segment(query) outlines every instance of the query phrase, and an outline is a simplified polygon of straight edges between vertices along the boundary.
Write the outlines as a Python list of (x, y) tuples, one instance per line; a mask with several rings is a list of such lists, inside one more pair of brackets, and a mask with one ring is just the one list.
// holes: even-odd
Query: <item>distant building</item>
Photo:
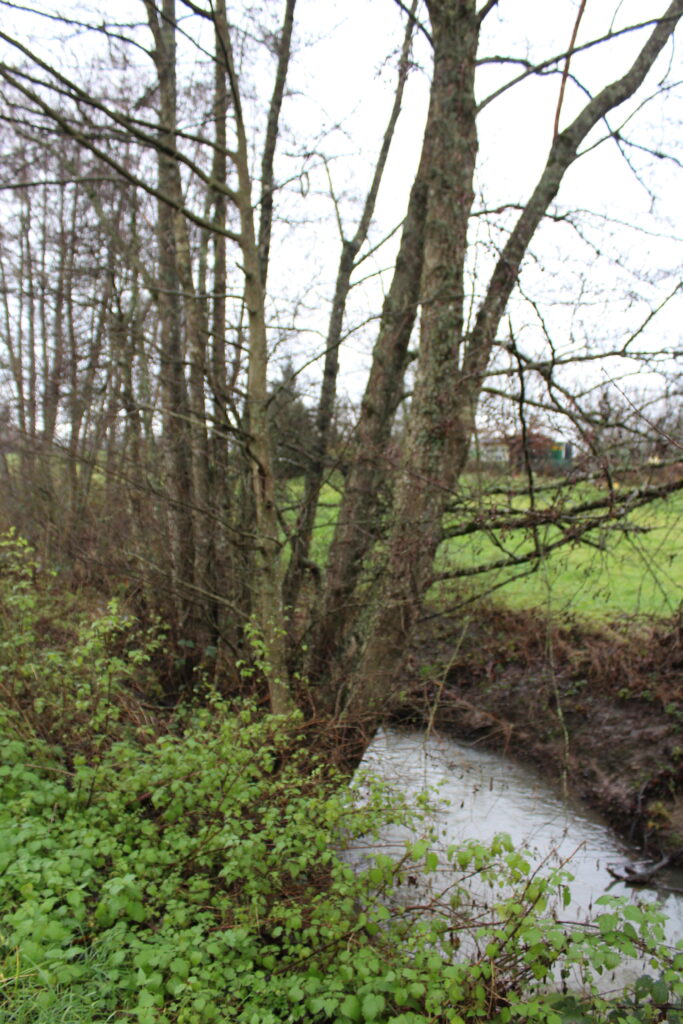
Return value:
[(500, 466), (507, 463), (509, 459), (509, 455), (507, 441), (499, 435), (484, 433), (480, 433), (475, 436), (472, 447), (472, 457), (482, 465), (493, 464)]
[(524, 470), (528, 458), (532, 467), (540, 472), (566, 471), (573, 463), (573, 446), (571, 442), (555, 439), (541, 431), (532, 428), (524, 435), (520, 432), (513, 435), (504, 436), (497, 434), (480, 432), (474, 439), (472, 449), (472, 457), (479, 465), (509, 469), (512, 473)]
[(519, 472), (524, 469), (528, 460), (534, 470), (541, 471), (563, 471), (571, 466), (573, 458), (573, 443), (555, 439), (538, 430), (529, 430), (526, 434), (518, 433), (506, 439), (509, 455), (509, 464), (512, 472)]

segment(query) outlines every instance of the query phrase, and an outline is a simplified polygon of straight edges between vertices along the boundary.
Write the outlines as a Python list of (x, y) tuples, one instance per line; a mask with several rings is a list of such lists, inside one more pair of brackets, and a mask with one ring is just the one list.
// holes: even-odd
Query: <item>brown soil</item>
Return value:
[(631, 620), (597, 628), (572, 622), (556, 625), (531, 612), (518, 612), (492, 607), (467, 620), (447, 615), (426, 619), (409, 664), (411, 684), (398, 719), (426, 722), (457, 736), (534, 763), (559, 780), (565, 775), (571, 791), (599, 810), (624, 835), (654, 854), (662, 850), (683, 855), (683, 618), (657, 623)]

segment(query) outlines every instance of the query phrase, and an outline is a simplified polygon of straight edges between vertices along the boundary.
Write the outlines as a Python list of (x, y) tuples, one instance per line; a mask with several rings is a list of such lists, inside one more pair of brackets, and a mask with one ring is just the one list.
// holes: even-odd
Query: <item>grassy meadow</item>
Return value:
[[(462, 597), (463, 584), (469, 593), (496, 593), (498, 598), (514, 608), (542, 607), (558, 615), (571, 614), (593, 618), (608, 618), (624, 615), (672, 615), (683, 601), (683, 494), (678, 493), (633, 513), (628, 531), (616, 523), (590, 533), (583, 542), (566, 545), (532, 568), (526, 564), (435, 585), (430, 596), (439, 603), (452, 604)], [(487, 564), (510, 554), (518, 557), (533, 548), (533, 540), (527, 531), (482, 531), (469, 536), (449, 539), (442, 546), (437, 559), (437, 571), (446, 573)], [(500, 498), (505, 485), (500, 479), (496, 486), (497, 498), (487, 496), (483, 481), (469, 474), (462, 482), (462, 513), (453, 513), (453, 522), (470, 517), (476, 508), (490, 509), (495, 502), (497, 509), (520, 513), (528, 509), (528, 497)], [(340, 494), (332, 482), (324, 488), (319, 506), (312, 558), (324, 566), (337, 515)], [(591, 485), (579, 484), (568, 490), (565, 501), (572, 504), (605, 496), (605, 492)], [(559, 535), (556, 527), (548, 526), (539, 530), (539, 542), (550, 543)], [(520, 490), (521, 482), (505, 478), (511, 490)]]
[[(675, 612), (683, 599), (683, 495), (677, 494), (634, 513), (630, 521), (632, 529), (625, 530), (616, 524), (591, 532), (583, 542), (570, 544), (553, 553), (533, 568), (522, 566), (493, 571), (473, 578), (475, 587), (484, 592), (500, 587), (499, 596), (514, 608), (543, 607), (555, 613), (572, 613), (594, 618), (624, 615), (669, 615)], [(439, 558), (440, 571), (472, 567), (499, 560), (506, 554), (518, 557), (533, 549), (533, 538), (526, 532), (491, 531), (449, 540), (443, 546)], [(560, 535), (556, 527), (548, 526), (539, 531), (540, 544), (551, 543)], [(446, 600), (453, 595), (457, 582), (441, 585), (438, 596)], [(590, 500), (592, 490), (583, 486), (580, 500)], [(520, 512), (527, 502), (518, 500), (514, 504)]]

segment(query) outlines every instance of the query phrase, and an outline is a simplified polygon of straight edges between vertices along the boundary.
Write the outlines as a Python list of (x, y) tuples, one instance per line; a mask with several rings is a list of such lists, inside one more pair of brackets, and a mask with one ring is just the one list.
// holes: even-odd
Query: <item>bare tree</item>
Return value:
[[(246, 658), (260, 671), (273, 709), (284, 713), (300, 698), (344, 720), (375, 719), (395, 698), (401, 661), (433, 580), (435, 558), (443, 538), (486, 528), (533, 528), (547, 512), (536, 502), (534, 466), (526, 459), (530, 509), (523, 515), (469, 513), (456, 500), (484, 400), (504, 403), (528, 440), (531, 414), (541, 423), (561, 421), (596, 448), (601, 413), (576, 375), (611, 358), (659, 372), (677, 347), (639, 342), (678, 293), (677, 283), (666, 299), (654, 281), (651, 309), (636, 323), (626, 304), (617, 337), (594, 344), (563, 345), (561, 318), (536, 295), (533, 258), (550, 228), (573, 232), (584, 248), (595, 247), (591, 216), (559, 205), (570, 168), (599, 144), (616, 146), (650, 189), (633, 152), (668, 158), (630, 125), (642, 104), (675, 92), (667, 76), (647, 91), (683, 12), (683, 0), (675, 0), (635, 26), (617, 21), (584, 39), (590, 4), (571, 17), (564, 42), (541, 55), (483, 52), (500, 5), (469, 0), (429, 0), (386, 7), (397, 37), (395, 90), (382, 115), (384, 130), (360, 198), (335, 185), (335, 152), (342, 134), (323, 125), (305, 133), (287, 120), (299, 90), (287, 91), (292, 64), (305, 59), (295, 0), (259, 12), (196, 0), (142, 0), (139, 24), (63, 22), (105, 45), (113, 83), (99, 89), (95, 72), (78, 80), (22, 38), (0, 33), (6, 57), (0, 68), (5, 85), (2, 182), (12, 230), (1, 237), (5, 380), (28, 452), (63, 450), (74, 526), (92, 501), (88, 487), (96, 464), (113, 496), (116, 479), (126, 488), (131, 539), (124, 555), (143, 580), (147, 601), (160, 603), (180, 638), (195, 650), (190, 669), (214, 650), (232, 679)], [(488, 204), (478, 181), (482, 128), (495, 101), (508, 101), (514, 88), (556, 82), (545, 163), (526, 198)], [(321, 361), (321, 384), (315, 408), (315, 439), (301, 496), (278, 486), (273, 433), (273, 351), (283, 338), (296, 342), (306, 332), (323, 340), (292, 372)], [(375, 332), (368, 377), (353, 437), (345, 450), (339, 513), (326, 567), (314, 559), (315, 526), (324, 480), (334, 470), (333, 423), (340, 362), (357, 318)], [(420, 62), (430, 69), (429, 102), (414, 181), (405, 183), (405, 216), (398, 226), (374, 227), (411, 71)], [(289, 278), (308, 269), (287, 240), (317, 222), (316, 259), (332, 276), (325, 310), (306, 308), (317, 275), (297, 289)], [(576, 543), (616, 510), (608, 496), (563, 508), (561, 543)], [(613, 78), (589, 86), (583, 60), (626, 40), (632, 48), (612, 58)], [(92, 218), (97, 270), (89, 279), (81, 263), (88, 218)], [(677, 480), (644, 485), (630, 508), (670, 491)], [(525, 565), (549, 554), (537, 531)], [(573, 298), (576, 319), (587, 304), (586, 281)], [(385, 256), (397, 238), (390, 272), (370, 269)], [(604, 412), (603, 440), (618, 418), (616, 407)], [(338, 237), (323, 236), (328, 208)], [(387, 282), (385, 295), (371, 294), (376, 280)], [(293, 669), (306, 671), (312, 688), (304, 687)], [(144, 58), (144, 71), (133, 67), (132, 52)], [(627, 109), (619, 129), (610, 119)]]

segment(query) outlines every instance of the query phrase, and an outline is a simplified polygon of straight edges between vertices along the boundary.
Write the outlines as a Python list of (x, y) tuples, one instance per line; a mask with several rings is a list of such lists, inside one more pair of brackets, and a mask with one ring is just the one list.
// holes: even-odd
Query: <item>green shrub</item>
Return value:
[[(565, 929), (548, 913), (551, 899), (566, 892), (566, 876), (536, 877), (524, 857), (503, 838), (489, 847), (474, 843), (449, 849), (442, 864), (426, 840), (409, 842), (401, 859), (379, 854), (355, 872), (340, 848), (389, 820), (407, 822), (408, 809), (384, 787), (364, 788), (362, 800), (297, 744), (292, 724), (257, 716), (250, 708), (232, 714), (218, 704), (190, 713), (177, 732), (144, 746), (118, 741), (91, 764), (79, 763), (67, 774), (45, 754), (41, 764), (18, 738), (9, 742), (2, 777), (0, 866), (6, 1019), (29, 997), (38, 1009), (55, 1012), (67, 1000), (82, 1006), (85, 993), (97, 993), (84, 1020), (105, 1020), (116, 1011), (129, 1010), (140, 1023), (204, 1024), (208, 1022), (382, 1021), (403, 1024), (434, 1021), (535, 1019), (557, 1024), (564, 1018), (544, 989), (562, 973), (577, 968), (585, 984), (644, 948), (669, 994), (680, 995), (679, 974), (669, 972), (660, 952), (661, 928), (658, 911), (614, 904), (599, 915), (593, 928)], [(484, 917), (473, 905), (464, 881), (475, 874), (489, 891)], [(590, 1020), (607, 1020), (615, 1006), (593, 998)], [(435, 882), (430, 891), (409, 884), (420, 871)]]
[(15, 711), (24, 738), (38, 736), (72, 754), (78, 751), (87, 754), (134, 729), (145, 731), (154, 725), (152, 716), (144, 711), (138, 696), (152, 697), (158, 689), (151, 671), (152, 659), (163, 643), (163, 631), (157, 626), (144, 630), (130, 617), (121, 612), (116, 601), (109, 602), (104, 613), (94, 617), (88, 610), (79, 607), (73, 597), (60, 589), (54, 574), (40, 567), (26, 543), (12, 532), (0, 536), (0, 698), (5, 708)]

